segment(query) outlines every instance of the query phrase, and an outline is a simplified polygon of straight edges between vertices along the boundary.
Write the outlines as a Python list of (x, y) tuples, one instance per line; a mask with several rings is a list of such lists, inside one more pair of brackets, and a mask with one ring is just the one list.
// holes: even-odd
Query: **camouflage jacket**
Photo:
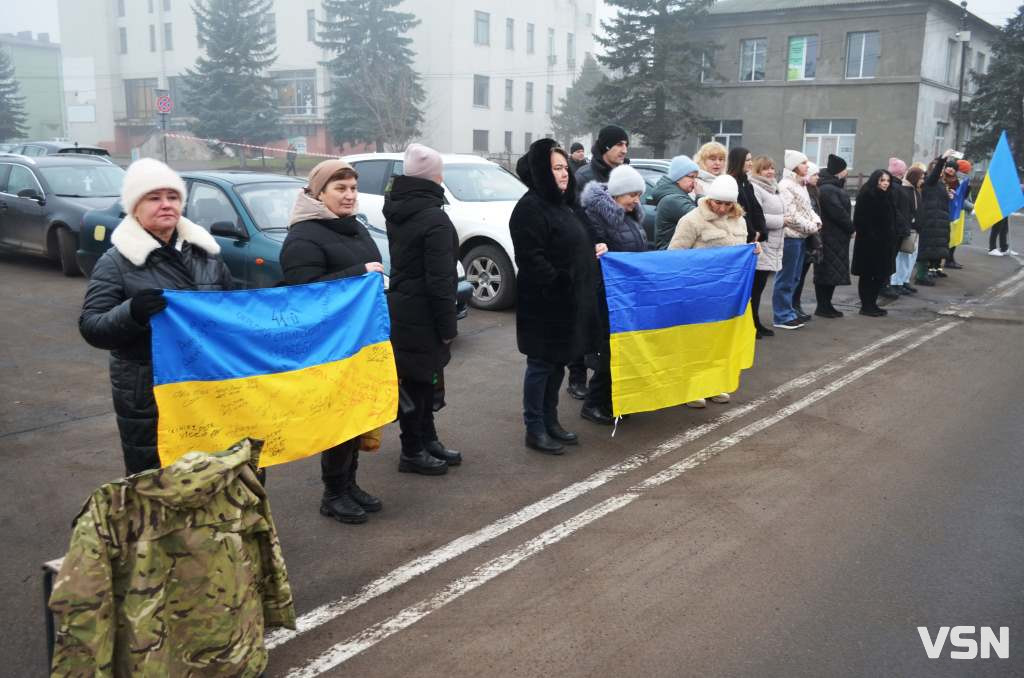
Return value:
[(166, 468), (143, 472), (103, 486), (94, 492), (75, 521), (69, 552), (65, 557), (49, 603), (59, 621), (51, 676), (73, 677), (259, 676), (268, 662), (263, 640), (265, 626), (295, 627), (295, 613), (285, 565), (266, 495), (255, 474), (260, 444), (244, 439), (225, 452), (214, 454), (190, 453)]

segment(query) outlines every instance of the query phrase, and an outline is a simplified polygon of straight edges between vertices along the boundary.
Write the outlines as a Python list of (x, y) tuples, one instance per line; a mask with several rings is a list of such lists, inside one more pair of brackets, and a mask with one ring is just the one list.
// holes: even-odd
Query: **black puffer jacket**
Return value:
[(572, 209), (576, 189), (574, 177), (570, 174), (567, 190), (562, 194), (555, 184), (550, 165), (551, 150), (557, 144), (549, 138), (536, 141), (516, 165), (517, 173), (530, 190), (519, 200), (511, 215), (509, 225), (518, 268), (517, 281), (518, 297), (516, 311), (517, 342), (520, 353), (556, 364), (565, 364), (593, 350), (597, 332), (596, 323), (595, 279), (597, 264), (593, 246), (582, 224)]
[(458, 238), (452, 222), (443, 210), (444, 194), (442, 187), (433, 181), (415, 177), (397, 176), (385, 200), (383, 212), (386, 219), (391, 259), (391, 271), (388, 299), (391, 321), (391, 340), (395, 353), (399, 378), (428, 383), (451, 360), (448, 342), (457, 336), (456, 299)]
[(380, 252), (359, 216), (349, 216), (335, 219), (310, 219), (292, 224), (282, 247), (280, 258), (285, 284), (300, 284), (340, 279), (365, 274), (367, 263), (382, 261)]
[(745, 173), (737, 180), (738, 190), (738, 202), (743, 209), (748, 233), (747, 242), (763, 241), (767, 240), (767, 230), (766, 221), (763, 209), (755, 194), (753, 186)]
[(895, 211), (891, 196), (888, 191), (882, 191), (870, 180), (858, 193), (854, 219), (856, 233), (851, 270), (854, 275), (888, 279), (895, 271)]
[(594, 152), (591, 161), (575, 172), (575, 194), (578, 198), (586, 187), (591, 181), (596, 181), (607, 184), (612, 168), (604, 162), (602, 157)]
[(92, 346), (110, 351), (110, 374), (114, 405), (126, 469), (129, 474), (160, 467), (157, 449), (157, 408), (154, 400), (150, 326), (137, 323), (130, 313), (130, 299), (145, 289), (196, 290), (229, 290), (233, 288), (232, 275), (219, 256), (220, 249), (215, 240), (201, 227), (183, 218), (178, 224), (176, 245), (164, 246), (141, 227), (133, 217), (128, 216), (115, 229), (111, 239), (113, 246), (102, 255), (96, 264), (87, 287), (79, 327), (81, 335)]
[(593, 243), (605, 243), (611, 252), (643, 252), (648, 250), (646, 236), (641, 223), (644, 215), (642, 207), (638, 205), (632, 213), (627, 213), (608, 192), (607, 184), (594, 181), (590, 183), (581, 195), (581, 205), (587, 217), (586, 227)]
[(950, 232), (949, 205), (949, 198), (945, 184), (940, 180), (945, 161), (941, 158), (936, 158), (922, 188), (920, 206), (916, 218), (917, 228), (920, 234), (918, 260), (925, 262), (941, 259), (948, 256)]
[(814, 283), (820, 285), (841, 286), (850, 284), (850, 239), (854, 232), (854, 226), (851, 216), (851, 200), (844, 187), (845, 179), (838, 179), (825, 170), (819, 172), (818, 189), (818, 201), (821, 212), (822, 226), (820, 233), (822, 244), (822, 258), (814, 267)]

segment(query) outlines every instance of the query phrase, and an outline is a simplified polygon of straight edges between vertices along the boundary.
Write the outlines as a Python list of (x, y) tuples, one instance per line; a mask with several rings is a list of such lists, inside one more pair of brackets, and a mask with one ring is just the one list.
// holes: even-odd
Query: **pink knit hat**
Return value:
[(906, 163), (900, 159), (895, 157), (890, 157), (888, 163), (888, 172), (892, 175), (903, 177), (907, 169)]
[(405, 152), (403, 171), (404, 175), (426, 179), (433, 181), (442, 176), (442, 159), (438, 152), (428, 147), (414, 142), (408, 146)]

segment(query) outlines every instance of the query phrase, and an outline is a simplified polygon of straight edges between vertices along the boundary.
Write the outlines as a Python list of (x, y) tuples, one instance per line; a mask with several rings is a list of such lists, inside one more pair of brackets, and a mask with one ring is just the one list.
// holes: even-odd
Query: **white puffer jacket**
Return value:
[(749, 178), (755, 192), (755, 196), (763, 210), (766, 224), (767, 238), (762, 244), (762, 251), (757, 260), (757, 270), (777, 272), (781, 270), (784, 239), (784, 204), (775, 180), (751, 174)]
[(804, 239), (818, 232), (821, 227), (821, 219), (813, 209), (808, 191), (801, 178), (790, 170), (785, 170), (783, 179), (779, 184), (779, 189), (784, 205), (784, 237)]

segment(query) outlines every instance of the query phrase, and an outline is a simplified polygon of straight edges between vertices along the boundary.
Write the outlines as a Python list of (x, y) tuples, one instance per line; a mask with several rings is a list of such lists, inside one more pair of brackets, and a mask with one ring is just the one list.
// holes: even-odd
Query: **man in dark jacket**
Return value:
[(820, 236), (822, 243), (822, 254), (820, 262), (815, 265), (813, 277), (817, 302), (815, 315), (826, 318), (840, 318), (844, 314), (833, 306), (832, 300), (836, 286), (850, 285), (850, 240), (855, 230), (851, 215), (851, 199), (845, 188), (845, 181), (848, 171), (846, 161), (837, 155), (829, 154), (826, 169), (819, 172), (818, 191), (822, 222)]
[(580, 169), (588, 164), (585, 155), (585, 150), (582, 144), (578, 142), (572, 142), (570, 149), (570, 160), (569, 158), (570, 171), (574, 174)]
[(698, 206), (692, 195), (699, 170), (698, 165), (686, 155), (673, 157), (667, 174), (658, 180), (653, 192), (656, 208), (655, 245), (658, 250), (666, 250), (672, 238), (679, 220)]
[(388, 293), (393, 345), (400, 383), (414, 406), (399, 414), (401, 446), (400, 471), (432, 474), (436, 460), (447, 466), (459, 465), (462, 460), (461, 454), (444, 446), (438, 439), (434, 424), (433, 408), (435, 387), (443, 382), (442, 371), (450, 359), (449, 345), (457, 335), (456, 302), (458, 237), (450, 218), (443, 210), (442, 159), (436, 151), (420, 144), (410, 144), (405, 153), (403, 175), (395, 177), (390, 192), (386, 195), (384, 207), (391, 258), (391, 275)]
[(186, 192), (185, 184), (175, 172), (157, 160), (146, 158), (131, 164), (123, 180), (121, 203), (127, 214), (110, 237), (112, 245), (97, 262), (88, 285), (79, 322), (80, 332), (89, 345), (111, 351), (110, 372), (114, 405), (127, 474), (161, 467), (157, 449), (157, 410), (153, 388), (150, 318), (167, 307), (162, 290), (230, 290), (234, 286), (231, 274), (219, 255), (220, 247), (205, 229), (180, 216)]

